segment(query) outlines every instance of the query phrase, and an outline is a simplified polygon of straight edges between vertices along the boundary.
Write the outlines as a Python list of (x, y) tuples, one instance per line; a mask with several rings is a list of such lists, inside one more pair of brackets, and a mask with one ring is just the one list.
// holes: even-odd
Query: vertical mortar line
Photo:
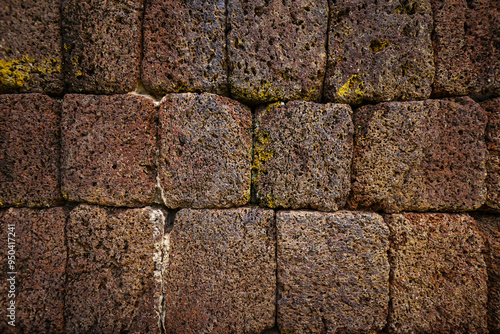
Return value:
[(64, 229), (63, 234), (64, 232), (64, 245), (66, 249), (66, 254), (65, 275), (65, 279), (63, 291), (62, 295), (63, 301), (63, 324), (64, 332), (67, 332), (67, 320), (66, 313), (67, 307), (66, 303), (67, 299), (66, 293), (68, 288), (69, 277), (68, 272), (70, 252), (69, 249), (68, 232), (68, 228), (70, 216), (71, 209), (73, 208), (66, 205), (64, 207), (65, 220)]
[(275, 247), (275, 278), (276, 282), (275, 301), (275, 323), (274, 327), (279, 328), (278, 323), (278, 301), (279, 297), (278, 278), (278, 238), (277, 217), (277, 211), (279, 210), (274, 209), (273, 222), (274, 227)]
[(229, 19), (229, 0), (225, 0), (225, 45), (226, 75), (226, 85), (227, 93), (229, 98), (233, 99), (232, 94), (231, 96), (230, 81), (230, 70), (229, 49), (229, 37), (230, 26)]
[(391, 249), (394, 245), (394, 241), (393, 234), (385, 214), (382, 215), (384, 222), (389, 228), (389, 246), (387, 252), (388, 261), (389, 265), (389, 275), (388, 279), (389, 295), (388, 310), (387, 314), (386, 325), (384, 329), (385, 332), (389, 333), (389, 324), (390, 316), (393, 311), (393, 287), (391, 283), (394, 279), (394, 268), (393, 263), (391, 260)]
[(252, 139), (251, 152), (251, 156), (250, 177), (250, 203), (253, 204), (258, 204), (257, 202), (255, 185), (254, 178), (255, 174), (254, 176), (255, 171), (253, 169), (255, 157), (254, 154), (255, 140), (256, 140), (255, 136), (256, 118), (256, 108), (252, 107), (251, 110), (252, 115), (251, 134)]
[(67, 93), (66, 70), (66, 63), (65, 61), (66, 57), (64, 45), (64, 34), (65, 36), (64, 29), (63, 19), (64, 11), (64, 4), (65, 0), (61, 0), (59, 4), (60, 5), (59, 9), (60, 13), (60, 20), (59, 24), (60, 30), (60, 39), (61, 61), (61, 69), (62, 83), (63, 89), (62, 93), (63, 97)]
[(139, 69), (138, 86), (144, 86), (142, 80), (143, 71), (142, 66), (144, 55), (144, 30), (145, 14), (148, 3), (149, 0), (144, 0), (140, 17), (140, 31), (139, 52)]
[(326, 32), (325, 49), (325, 60), (324, 75), (321, 90), (321, 101), (325, 103), (325, 87), (327, 78), (327, 74), (329, 62), (329, 35), (331, 24), (331, 15), (332, 11), (330, 3), (330, 0), (327, 0), (327, 28)]

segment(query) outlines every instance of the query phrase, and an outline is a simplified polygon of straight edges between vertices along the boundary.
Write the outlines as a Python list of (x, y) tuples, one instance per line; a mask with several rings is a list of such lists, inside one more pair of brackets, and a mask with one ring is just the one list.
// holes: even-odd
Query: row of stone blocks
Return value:
[(364, 101), (419, 100), (434, 97), (469, 95), (482, 96), (500, 95), (500, 56), (498, 30), (500, 26), (500, 10), (497, 0), (361, 0), (353, 1), (315, 0), (243, 0), (215, 1), (141, 0), (104, 1), (92, 0), (4, 0), (0, 13), (0, 33), (3, 37), (0, 46), (0, 93), (36, 92), (59, 95), (64, 92), (107, 94), (132, 92), (142, 80), (147, 90), (157, 95), (181, 92), (209, 92), (221, 95), (232, 95), (235, 99), (251, 104), (295, 100), (323, 101), (358, 104)]
[[(1, 331), (23, 333), (59, 332), (80, 333), (258, 333), (277, 325), (283, 333), (374, 333), (382, 330), (392, 333), (475, 333), (499, 332), (500, 326), (500, 216), (488, 214), (472, 217), (467, 214), (411, 213), (381, 215), (367, 212), (343, 211), (332, 213), (309, 211), (280, 211), (251, 207), (232, 209), (183, 209), (175, 213), (158, 208), (108, 208), (83, 204), (72, 209), (63, 207), (45, 209), (11, 208), (0, 211), (1, 239), (6, 241), (10, 229), (16, 252), (15, 268), (7, 269), (7, 256), (2, 256), (0, 303), (5, 306), (15, 299), (17, 328), (7, 326), (6, 306), (1, 309)], [(1, 242), (2, 255), (7, 253), (7, 242)], [(14, 290), (17, 296), (8, 298), (6, 289)], [(6, 274), (14, 269), (17, 274)]]
[(64, 198), (70, 202), (132, 207), (161, 204), (169, 208), (225, 208), (241, 206), (251, 202), (272, 208), (310, 208), (322, 211), (335, 211), (342, 208), (375, 210), (391, 213), (402, 211), (420, 211), (462, 212), (486, 208), (499, 211), (500, 177), (500, 97), (478, 104), (468, 97), (407, 102), (387, 102), (361, 107), (353, 113), (349, 105), (296, 101), (260, 106), (253, 115), (251, 109), (231, 99), (210, 94), (168, 94), (159, 104), (145, 97), (132, 94), (101, 96), (69, 94), (60, 102), (41, 94), (0, 95), (0, 182), (0, 207), (21, 206), (38, 207), (60, 205)]

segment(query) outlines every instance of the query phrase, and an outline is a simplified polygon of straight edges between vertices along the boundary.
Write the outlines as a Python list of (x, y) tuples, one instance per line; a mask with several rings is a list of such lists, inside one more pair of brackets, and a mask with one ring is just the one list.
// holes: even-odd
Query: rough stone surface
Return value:
[(13, 0), (3, 0), (0, 9), (0, 93), (34, 92), (52, 94), (60, 94), (63, 90), (61, 30), (60, 28), (61, 20), (60, 12), (61, 0), (25, 0), (21, 1)]
[(62, 189), (64, 197), (72, 201), (114, 206), (139, 206), (152, 203), (154, 196), (156, 177), (156, 108), (152, 100), (139, 96), (127, 95), (102, 96), (69, 94), (65, 96), (63, 104), (62, 129)]
[(62, 0), (63, 26), (63, 46), (65, 78), (68, 91), (80, 93), (126, 93), (134, 90), (139, 82), (140, 70), (141, 38), (141, 30), (144, 0), (129, 0), (111, 1), (89, 0)]
[(144, 26), (144, 58), (142, 64), (142, 78), (147, 89), (159, 95), (175, 92), (209, 92), (222, 95), (226, 95), (228, 91), (227, 82), (227, 62), (225, 34), (226, 26), (226, 11), (224, 1), (214, 0), (201, 1), (159, 0), (151, 0), (146, 6), (146, 10)]
[(71, 211), (67, 231), (68, 248), (67, 289), (65, 303), (66, 331), (72, 333), (94, 332), (99, 333), (160, 333), (161, 295), (161, 280), (163, 269), (165, 220), (169, 217), (163, 211), (149, 207), (137, 209), (111, 209), (83, 204)]
[(325, 84), (325, 100), (353, 104), (359, 104), (365, 101), (377, 102), (382, 101), (424, 99), (430, 96), (434, 73), (434, 63), (431, 39), (432, 23), (432, 16), (430, 0), (393, 1), (359, 0), (355, 1), (347, 0), (338, 1), (330, 0), (330, 23), (327, 70)]
[(386, 324), (389, 302), (389, 265), (387, 255), (389, 244), (389, 231), (381, 216), (374, 213), (367, 213), (342, 211), (334, 213), (326, 213), (302, 211), (279, 211), (277, 215), (278, 310), (278, 325), (283, 333), (370, 333), (382, 329)]
[(500, 2), (496, 0), (431, 0), (434, 14), (434, 30), (433, 41), (435, 50), (436, 72), (433, 94), (437, 96), (463, 95), (476, 96), (500, 95), (500, 36), (499, 32), (500, 22)]
[(488, 191), (486, 205), (491, 209), (498, 211), (500, 211), (500, 98), (489, 100), (481, 103), (481, 107), (485, 110), (488, 117), (488, 123), (486, 129), (485, 138), (488, 151), (488, 159), (486, 164), (487, 172), (486, 183)]
[(165, 205), (170, 208), (188, 207), (197, 208), (210, 208), (240, 206), (248, 202), (250, 198), (251, 148), (252, 144), (251, 125), (251, 112), (249, 108), (230, 99), (207, 93), (203, 94), (168, 94), (162, 101), (159, 113), (160, 124), (159, 133), (160, 146), (159, 161), (159, 180)]
[(257, 208), (239, 208), (224, 210), (201, 210), (183, 209), (176, 214), (172, 230), (169, 235), (169, 248), (165, 268), (164, 285), (165, 333), (261, 333), (264, 329), (273, 327), (275, 322), (276, 277), (274, 211)]
[(484, 141), (484, 132), (487, 120), (484, 111), (470, 98), (465, 97), (456, 99), (385, 103), (360, 108), (354, 115), (355, 133), (352, 190), (351, 204), (353, 208), (367, 207), (388, 212), (409, 211), (463, 211), (478, 209), (486, 199), (486, 188), (485, 184), (487, 151)]
[(36, 207), (54, 205), (61, 200), (59, 180), (60, 138), (60, 128), (59, 130), (61, 108), (60, 104), (47, 96), (39, 94), (24, 94), (22, 95), (0, 95), (0, 206), (25, 206)]
[(262, 204), (270, 207), (299, 208), (311, 208), (327, 211), (334, 211), (344, 206), (350, 189), (350, 175), (352, 155), (353, 129), (351, 108), (347, 105), (328, 104), (324, 105), (311, 102), (294, 101), (294, 102), (272, 104), (257, 110), (254, 137), (254, 152), (252, 181), (254, 185), (257, 200)]
[(500, 216), (491, 214), (474, 214), (477, 224), (485, 245), (484, 258), (487, 266), (488, 280), (488, 328), (491, 333), (500, 333)]
[[(64, 303), (64, 293), (66, 277), (65, 273), (67, 253), (63, 232), (65, 228), (66, 218), (66, 211), (62, 208), (53, 208), (40, 210), (11, 208), (7, 210), (0, 211), (0, 224), (2, 239), (1, 252), (2, 256), (0, 278), (2, 282), (0, 290), (1, 315), (0, 332), (5, 333), (62, 333), (64, 329), (64, 319), (63, 315)], [(15, 300), (15, 327), (9, 326), (6, 312), (11, 300)], [(11, 299), (8, 295), (10, 285), (7, 280), (15, 276), (15, 298)], [(9, 250), (15, 250), (13, 263), (8, 263), (7, 255)], [(7, 274), (15, 271), (17, 275)], [(14, 247), (8, 247), (9, 241)]]
[(487, 276), (486, 267), (482, 254), (483, 244), (475, 222), (470, 216), (462, 214), (426, 214), (409, 213), (385, 216), (385, 218), (391, 232), (389, 259), (391, 266), (391, 311), (389, 315), (389, 332), (394, 333), (486, 333)]
[(262, 0), (254, 1), (237, 0), (228, 2), (228, 22), (230, 26), (228, 37), (229, 79), (232, 96), (247, 103), (258, 103), (288, 100), (306, 100), (319, 101), (321, 98), (326, 60), (326, 48), (328, 5), (326, 0), (309, 1), (303, 0), (282, 1), (278, 0)]

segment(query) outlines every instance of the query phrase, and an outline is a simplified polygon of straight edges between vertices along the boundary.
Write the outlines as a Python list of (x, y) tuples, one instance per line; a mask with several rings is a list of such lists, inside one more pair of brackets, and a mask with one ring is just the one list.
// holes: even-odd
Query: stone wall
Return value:
[(500, 5), (497, 0), (275, 0), (229, 1), (134, 0), (106, 1), (91, 0), (4, 0), (0, 8), (0, 259), (0, 333), (498, 333), (500, 329)]

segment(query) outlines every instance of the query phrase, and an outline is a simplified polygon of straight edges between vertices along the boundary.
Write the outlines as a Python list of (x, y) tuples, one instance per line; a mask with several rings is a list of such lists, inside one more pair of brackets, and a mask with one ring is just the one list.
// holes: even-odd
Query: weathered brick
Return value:
[(274, 215), (274, 211), (257, 208), (240, 208), (224, 210), (201, 210), (183, 209), (176, 214), (173, 228), (169, 234), (169, 247), (164, 277), (165, 333), (261, 333), (264, 329), (274, 327), (275, 317), (276, 278)]
[(278, 325), (283, 333), (368, 333), (383, 329), (386, 323), (389, 304), (389, 265), (387, 255), (389, 244), (389, 231), (381, 216), (374, 213), (348, 212), (325, 213), (304, 211), (279, 211), (277, 215), (278, 311)]
[(288, 100), (308, 100), (317, 101), (321, 99), (326, 59), (326, 46), (328, 6), (327, 0), (310, 1), (300, 0), (283, 1), (277, 0), (264, 0), (252, 1), (237, 0), (228, 2), (228, 21), (230, 28), (228, 36), (229, 80), (232, 96), (247, 103), (258, 103)]
[(486, 199), (486, 188), (485, 184), (487, 151), (484, 141), (484, 130), (487, 122), (485, 112), (470, 98), (465, 97), (456, 99), (385, 103), (362, 107), (354, 114), (355, 134), (352, 191), (351, 204), (353, 208), (368, 207), (388, 212), (409, 211), (464, 211), (478, 209)]
[(432, 19), (430, 0), (391, 1), (361, 0), (350, 0), (338, 1), (330, 0), (330, 25), (328, 51), (328, 61), (325, 85), (325, 100), (353, 104), (360, 104), (365, 101), (376, 102), (384, 101), (424, 99), (429, 97), (434, 76), (434, 67), (433, 50), (431, 41)]
[(39, 94), (23, 94), (21, 95), (0, 95), (0, 206), (25, 206), (36, 207), (56, 205), (61, 199), (59, 180), (60, 138), (60, 131), (59, 126), (60, 122), (61, 104), (47, 96)]
[(486, 202), (487, 207), (500, 212), (500, 98), (488, 100), (481, 103), (481, 107), (485, 110), (488, 117), (488, 123), (486, 129), (485, 138), (488, 151), (488, 158), (486, 164), (487, 173), (486, 184), (488, 192)]
[(67, 88), (70, 92), (108, 94), (129, 92), (134, 90), (139, 82), (140, 70), (142, 15), (145, 0), (129, 0), (111, 1), (89, 0), (62, 0), (63, 26), (63, 37), (65, 76)]
[(391, 269), (391, 296), (392, 306), (389, 315), (389, 332), (397, 333), (486, 333), (487, 276), (486, 267), (482, 254), (483, 244), (474, 219), (464, 214), (427, 214), (408, 213), (389, 215), (385, 217), (391, 233), (391, 246), (389, 254)]
[(25, 0), (21, 1), (13, 0), (3, 0), (0, 10), (0, 93), (10, 93), (33, 92), (51, 94), (60, 94), (63, 90), (62, 59), (61, 30), (61, 17), (60, 12), (61, 0)]
[(71, 201), (117, 206), (139, 206), (152, 203), (154, 196), (156, 177), (156, 108), (152, 100), (137, 95), (124, 95), (104, 96), (70, 94), (65, 96), (63, 104), (62, 129), (62, 190), (65, 197)]
[(296, 208), (312, 208), (327, 211), (335, 211), (344, 206), (350, 189), (350, 176), (352, 153), (353, 129), (351, 108), (347, 105), (329, 104), (323, 105), (311, 102), (294, 101), (294, 102), (272, 104), (258, 109), (256, 115), (253, 169), (252, 181), (256, 191), (256, 198), (261, 204), (271, 207)]
[(249, 108), (233, 100), (208, 93), (202, 94), (168, 94), (162, 101), (159, 113), (160, 124), (159, 133), (160, 146), (159, 161), (159, 182), (161, 186), (165, 205), (170, 208), (188, 207), (197, 208), (216, 208), (245, 205), (250, 199), (251, 148), (252, 144), (251, 125), (251, 112)]
[[(0, 328), (1, 333), (62, 333), (64, 329), (64, 293), (66, 277), (65, 273), (67, 256), (64, 231), (66, 222), (66, 211), (62, 208), (54, 208), (39, 210), (24, 208), (11, 208), (7, 210), (0, 211), (0, 224), (2, 239), (1, 251), (2, 257), (0, 278), (2, 282), (0, 292), (0, 302), (2, 306)], [(15, 327), (8, 325), (7, 308), (11, 300), (15, 301)], [(14, 276), (15, 297), (11, 299), (8, 295), (10, 288), (10, 280)], [(7, 254), (11, 254), (15, 256), (12, 268), (7, 261)], [(14, 271), (18, 274), (8, 274)], [(14, 245), (13, 249), (8, 245)]]
[(436, 75), (433, 90), (433, 94), (437, 96), (450, 96), (462, 95), (477, 96), (500, 95), (500, 35), (498, 31), (500, 24), (500, 3), (496, 0), (431, 0), (434, 17), (433, 41), (435, 49)]
[(163, 272), (163, 252), (165, 224), (168, 215), (161, 210), (149, 207), (134, 209), (105, 208), (83, 204), (71, 211), (67, 231), (68, 252), (67, 285), (65, 304), (66, 331), (73, 333), (91, 332), (108, 333), (130, 332), (135, 333), (160, 333), (161, 295), (161, 279)]

